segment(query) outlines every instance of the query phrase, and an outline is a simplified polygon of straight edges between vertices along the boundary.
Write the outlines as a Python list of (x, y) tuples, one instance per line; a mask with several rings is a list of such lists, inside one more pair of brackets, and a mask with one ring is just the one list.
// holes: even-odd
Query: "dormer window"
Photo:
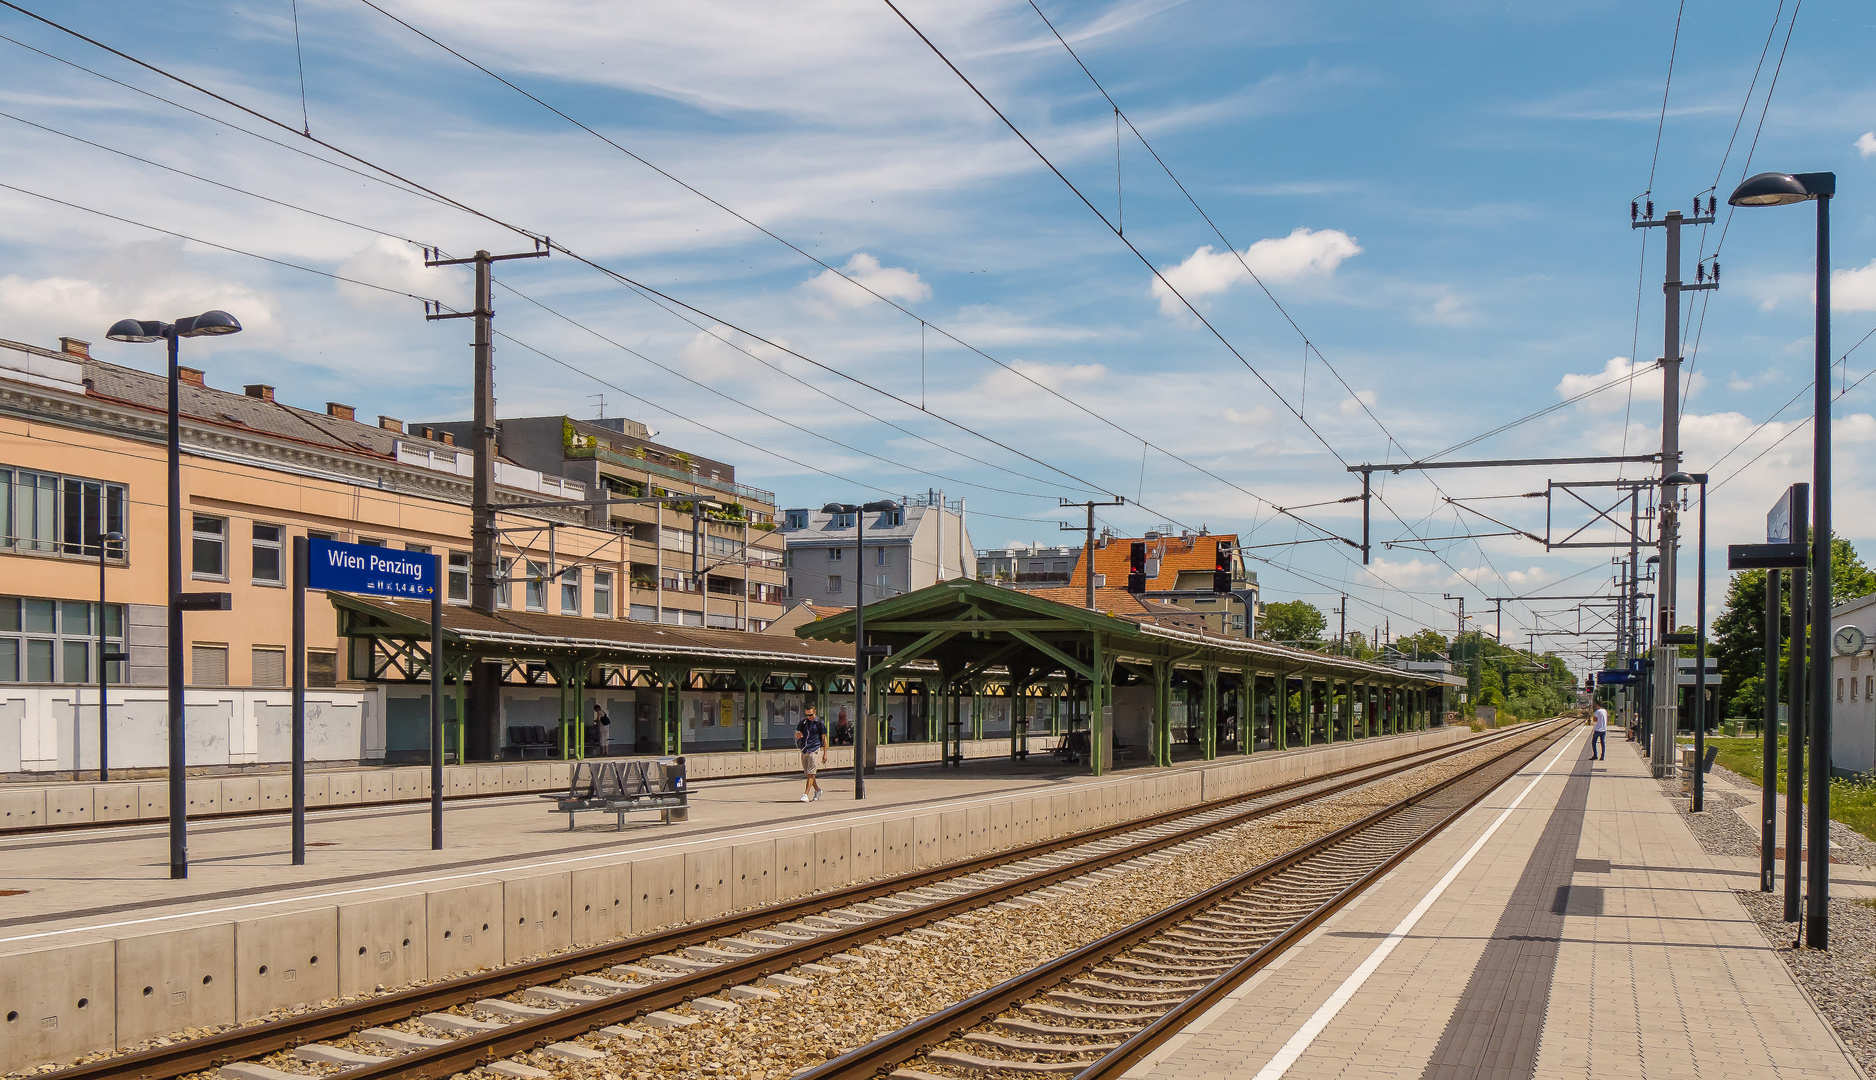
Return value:
[(809, 511), (804, 509), (786, 511), (785, 517), (784, 528), (792, 530), (809, 528)]
[(836, 529), (847, 529), (856, 527), (856, 514), (848, 513), (841, 513), (830, 516), (829, 528)]
[(880, 528), (891, 528), (903, 525), (904, 521), (904, 515), (903, 508), (882, 512), (875, 527)]

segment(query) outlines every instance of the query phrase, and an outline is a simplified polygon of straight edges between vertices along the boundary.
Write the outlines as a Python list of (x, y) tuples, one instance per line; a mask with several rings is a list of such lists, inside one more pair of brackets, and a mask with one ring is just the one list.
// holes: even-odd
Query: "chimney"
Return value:
[(453, 446), (454, 442), (453, 434), (447, 431), (440, 432), (440, 440), (443, 444)]
[(401, 420), (383, 415), (378, 416), (378, 427), (398, 433), (403, 433), (403, 424)]
[(275, 388), (269, 385), (261, 384), (249, 384), (244, 387), (245, 395), (271, 402), (275, 400)]
[(67, 355), (85, 359), (90, 359), (89, 347), (91, 342), (70, 337), (60, 337), (61, 352)]
[(184, 366), (178, 367), (180, 382), (198, 387), (206, 388), (203, 370)]
[(331, 417), (346, 420), (355, 420), (355, 411), (353, 406), (328, 401), (326, 405), (326, 414)]

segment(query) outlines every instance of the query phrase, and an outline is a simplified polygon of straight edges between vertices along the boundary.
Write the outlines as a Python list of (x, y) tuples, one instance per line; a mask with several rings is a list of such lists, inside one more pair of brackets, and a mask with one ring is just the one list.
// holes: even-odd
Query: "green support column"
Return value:
[(1254, 673), (1248, 670), (1240, 670), (1237, 690), (1238, 706), (1236, 711), (1238, 731), (1237, 736), (1239, 752), (1246, 755), (1253, 753), (1255, 748), (1254, 685)]
[(1062, 719), (1061, 710), (1065, 689), (1060, 689), (1054, 684), (1050, 684), (1048, 688), (1050, 696), (1050, 722), (1049, 735), (1058, 736), (1062, 735), (1061, 726)]
[(1219, 709), (1218, 670), (1215, 666), (1207, 665), (1203, 667), (1203, 695), (1201, 713), (1201, 752), (1204, 760), (1215, 760), (1218, 755), (1218, 713)]
[(1289, 715), (1290, 695), (1287, 672), (1278, 672), (1275, 678), (1277, 707), (1275, 716), (1274, 739), (1276, 750), (1287, 750), (1289, 746)]
[(1101, 777), (1111, 770), (1112, 745), (1111, 718), (1107, 711), (1112, 692), (1112, 666), (1101, 633), (1091, 635), (1091, 669), (1095, 677), (1090, 681), (1087, 694), (1090, 747), (1090, 774)]
[(1157, 766), (1169, 766), (1171, 762), (1171, 666), (1169, 662), (1157, 660), (1153, 664), (1153, 712), (1151, 724), (1152, 763)]
[(760, 673), (744, 669), (737, 672), (743, 688), (744, 752), (753, 752), (761, 749), (761, 734), (759, 692), (762, 680)]

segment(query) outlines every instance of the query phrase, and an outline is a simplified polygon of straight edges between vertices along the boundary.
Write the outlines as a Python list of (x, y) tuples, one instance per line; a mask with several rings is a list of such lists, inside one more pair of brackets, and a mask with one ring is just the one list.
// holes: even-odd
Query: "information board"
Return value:
[(435, 554), (404, 551), (382, 547), (354, 544), (312, 537), (308, 545), (308, 587), (313, 589), (378, 595), (398, 598), (429, 599), (435, 594), (438, 578), (438, 558)]

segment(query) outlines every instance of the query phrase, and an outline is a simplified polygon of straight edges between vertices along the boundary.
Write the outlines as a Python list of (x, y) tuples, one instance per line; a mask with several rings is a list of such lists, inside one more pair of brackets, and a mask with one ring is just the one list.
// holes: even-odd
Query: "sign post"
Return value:
[(441, 593), (438, 587), (439, 563), (436, 555), (297, 536), (294, 540), (292, 737), (293, 771), (293, 865), (305, 864), (305, 594), (308, 589), (430, 600), (430, 687), (431, 849), (442, 850), (443, 746), (442, 704)]

